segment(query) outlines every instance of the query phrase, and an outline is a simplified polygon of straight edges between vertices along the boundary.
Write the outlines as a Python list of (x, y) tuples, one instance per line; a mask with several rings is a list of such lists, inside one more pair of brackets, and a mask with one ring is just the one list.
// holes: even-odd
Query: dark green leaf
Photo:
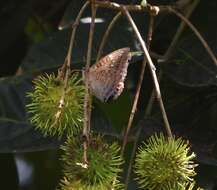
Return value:
[(25, 109), (25, 105), (27, 101), (25, 96), (27, 91), (31, 90), (32, 86), (31, 85), (31, 81), (33, 77), (28, 75), (25, 75), (21, 77), (13, 77), (9, 78), (1, 79), (0, 84), (0, 116), (1, 114), (0, 121), (0, 152), (15, 152), (36, 151), (55, 147), (60, 143), (54, 139), (45, 138), (39, 133), (34, 130), (34, 129), (27, 120)]
[[(191, 30), (188, 30), (185, 34), (181, 39), (177, 46), (175, 51), (168, 64), (164, 64), (164, 70), (173, 80), (182, 85), (197, 87), (212, 85), (212, 84), (217, 85), (217, 66), (215, 65), (205, 49), (202, 45), (200, 41), (195, 36)], [(215, 56), (217, 53), (217, 28), (213, 27), (213, 23), (217, 22), (216, 12), (217, 6), (217, 1), (210, 1), (208, 2), (202, 1), (199, 5), (198, 9), (195, 10), (195, 14), (193, 15), (192, 22), (201, 33), (213, 51)], [(210, 12), (207, 16), (203, 16), (206, 12)]]
[[(71, 29), (67, 29), (58, 32), (52, 35), (44, 41), (40, 43), (33, 46), (28, 53), (21, 66), (25, 72), (42, 71), (47, 70), (56, 69), (61, 66), (64, 62), (65, 57), (68, 49), (71, 31)], [(135, 40), (134, 35), (126, 20), (122, 18), (118, 22), (113, 29), (109, 37), (108, 42), (105, 47), (104, 54), (114, 51), (116, 49), (124, 47), (130, 47), (132, 52), (139, 49), (137, 42)], [(83, 68), (86, 57), (88, 39), (89, 23), (80, 23), (78, 28), (73, 50), (72, 51), (72, 68)], [(101, 11), (104, 17), (102, 17), (103, 21), (102, 23), (96, 23), (95, 31), (94, 36), (94, 42), (92, 50), (93, 50), (92, 55), (93, 53), (92, 59), (95, 60), (97, 51), (101, 40), (104, 33), (111, 19), (111, 14), (114, 15), (111, 11), (106, 12), (103, 8)]]

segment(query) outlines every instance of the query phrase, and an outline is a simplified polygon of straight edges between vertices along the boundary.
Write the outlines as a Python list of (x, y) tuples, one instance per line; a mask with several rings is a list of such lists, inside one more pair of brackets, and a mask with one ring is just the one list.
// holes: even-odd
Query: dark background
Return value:
[[(48, 72), (55, 71), (64, 61), (68, 46), (70, 31), (67, 27), (72, 23), (84, 1), (54, 0), (0, 0), (0, 59), (1, 65), (0, 76), (0, 189), (9, 190), (54, 190), (61, 176), (61, 164), (59, 160), (61, 153), (58, 149), (60, 142), (53, 138), (45, 138), (29, 124), (24, 105), (30, 101), (25, 96), (32, 88), (32, 79), (41, 72)], [(161, 81), (161, 88), (166, 108), (173, 132), (178, 136), (188, 139), (197, 155), (197, 162), (201, 164), (197, 169), (197, 180), (199, 185), (207, 190), (217, 190), (217, 184), (217, 100), (217, 70), (215, 66), (202, 45), (190, 30), (186, 29), (177, 44), (173, 54), (167, 63), (159, 63), (154, 59), (157, 69), (163, 71), (163, 77)], [(120, 132), (127, 123), (137, 82), (141, 64), (142, 56), (132, 60), (129, 69), (124, 91), (118, 100), (107, 104), (103, 104), (94, 99), (94, 112), (92, 120), (92, 126), (95, 131), (110, 135)], [(131, 135), (133, 136), (137, 128), (144, 125), (144, 129), (141, 136), (141, 140), (157, 131), (163, 130), (163, 123), (157, 102), (155, 102), (152, 116), (144, 118), (144, 110), (147, 104), (153, 85), (147, 68), (144, 80), (136, 116)], [(216, 55), (217, 51), (217, 13), (217, 0), (200, 1), (191, 18), (192, 22), (202, 34)], [(180, 22), (174, 15), (163, 14), (156, 19), (151, 50), (156, 53), (163, 55), (169, 46)], [(138, 44), (125, 19), (121, 19), (112, 31), (104, 52), (108, 52), (121, 47), (129, 46), (134, 51), (139, 50)], [(72, 68), (82, 68), (86, 57), (87, 39), (89, 24), (81, 23), (76, 37), (76, 41), (72, 56)], [(95, 58), (98, 45), (105, 29), (115, 12), (103, 9), (98, 11), (97, 16), (104, 19), (103, 23), (96, 24), (96, 32), (94, 37), (93, 58)], [(142, 35), (146, 37), (148, 18), (147, 14), (135, 13), (133, 15)], [(170, 4), (176, 2), (171, 0), (157, 1), (149, 1), (149, 3), (158, 4)], [(59, 31), (58, 27), (60, 23), (67, 29)], [(83, 17), (88, 17), (90, 13), (88, 9)], [(130, 189), (136, 189), (132, 182)], [(130, 144), (128, 150), (132, 149)], [(121, 1), (126, 3), (131, 1)]]

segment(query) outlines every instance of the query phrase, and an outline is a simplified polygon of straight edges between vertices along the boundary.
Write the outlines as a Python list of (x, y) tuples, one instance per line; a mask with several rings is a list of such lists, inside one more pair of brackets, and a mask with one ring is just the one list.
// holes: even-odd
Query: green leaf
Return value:
[[(212, 85), (217, 85), (217, 68), (213, 61), (210, 57), (206, 50), (199, 40), (192, 31), (193, 30), (188, 29), (182, 36), (177, 45), (175, 49), (174, 53), (170, 59), (168, 64), (163, 64), (163, 68), (167, 75), (171, 77), (177, 83), (185, 86), (194, 87), (200, 87)], [(191, 19), (192, 24), (196, 27), (210, 47), (215, 55), (217, 54), (217, 28), (213, 27), (213, 23), (217, 22), (216, 12), (217, 6), (217, 2), (209, 2), (201, 1), (193, 15)], [(204, 17), (204, 12), (209, 12), (209, 17)]]
[[(22, 64), (21, 63), (21, 68), (26, 72), (46, 71), (56, 69), (61, 66), (64, 62), (67, 52), (69, 44), (71, 29), (66, 29), (53, 34), (44, 41), (33, 46), (29, 51)], [(135, 51), (139, 50), (136, 43), (134, 38), (134, 34), (127, 23), (126, 19), (121, 19), (113, 29), (109, 37), (108, 42), (105, 47), (104, 54), (109, 53), (119, 48), (126, 47), (130, 47), (131, 51)], [(81, 23), (78, 28), (72, 53), (72, 58), (71, 63), (73, 68), (81, 69), (84, 65), (86, 59), (87, 45), (88, 39), (89, 23), (85, 24)], [(92, 50), (92, 60), (95, 61), (97, 51), (102, 37), (111, 18), (104, 17), (104, 23), (97, 23), (95, 29), (94, 38), (94, 42)]]
[(45, 138), (38, 132), (34, 130), (34, 129), (27, 120), (25, 109), (25, 105), (27, 101), (25, 96), (27, 91), (31, 90), (31, 84), (32, 76), (28, 75), (24, 75), (20, 77), (13, 77), (2, 79), (0, 81), (0, 141), (0, 152), (17, 152), (36, 151), (54, 148), (59, 145), (60, 142), (55, 140), (55, 138)]

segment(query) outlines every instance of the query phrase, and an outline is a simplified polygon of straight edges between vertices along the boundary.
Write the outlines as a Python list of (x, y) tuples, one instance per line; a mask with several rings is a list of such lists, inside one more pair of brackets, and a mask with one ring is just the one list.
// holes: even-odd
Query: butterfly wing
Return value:
[(102, 101), (107, 101), (110, 99), (116, 99), (122, 92), (124, 88), (124, 81), (126, 77), (127, 73), (127, 69), (129, 64), (128, 60), (130, 59), (130, 49), (128, 48), (123, 48), (115, 51), (107, 55), (98, 61), (97, 63), (90, 67), (88, 74), (90, 86), (90, 89), (93, 94)]

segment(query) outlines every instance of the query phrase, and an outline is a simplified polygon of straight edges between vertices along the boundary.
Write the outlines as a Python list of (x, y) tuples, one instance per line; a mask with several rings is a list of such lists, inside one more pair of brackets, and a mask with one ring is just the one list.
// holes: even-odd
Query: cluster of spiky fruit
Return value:
[[(117, 143), (110, 144), (105, 141), (102, 136), (92, 136), (88, 145), (87, 156), (88, 164), (83, 164), (83, 156), (84, 152), (79, 133), (82, 127), (83, 121), (83, 104), (85, 92), (84, 86), (78, 78), (77, 74), (72, 75), (67, 82), (67, 87), (64, 80), (60, 79), (53, 74), (38, 77), (34, 82), (34, 91), (27, 94), (31, 99), (31, 103), (27, 105), (27, 109), (31, 116), (31, 123), (45, 135), (53, 136), (56, 135), (60, 138), (65, 134), (68, 140), (62, 148), (64, 152), (62, 159), (64, 166), (64, 176), (60, 184), (60, 190), (101, 190), (122, 189), (123, 186), (118, 181), (118, 174), (122, 171), (121, 167), (123, 160), (120, 154), (120, 148)], [(194, 170), (196, 166), (193, 161), (195, 154), (190, 152), (189, 144), (180, 138), (167, 138), (160, 134), (160, 136), (155, 135), (151, 137), (140, 147), (136, 157), (134, 169), (137, 176), (136, 179), (140, 187), (146, 190), (193, 190), (195, 183), (192, 177), (196, 174)]]

